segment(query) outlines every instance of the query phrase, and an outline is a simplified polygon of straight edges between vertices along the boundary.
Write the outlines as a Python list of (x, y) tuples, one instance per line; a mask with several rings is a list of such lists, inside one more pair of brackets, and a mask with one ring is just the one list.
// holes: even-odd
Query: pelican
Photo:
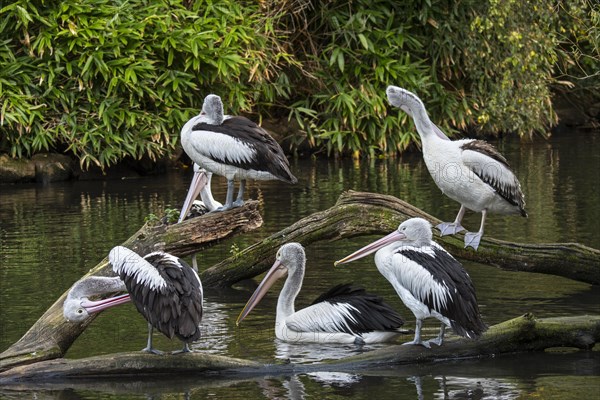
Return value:
[[(137, 309), (148, 322), (149, 329), (147, 346), (142, 351), (158, 354), (162, 353), (152, 347), (153, 328), (157, 329), (170, 339), (176, 336), (185, 344), (181, 352), (190, 352), (189, 343), (199, 339), (201, 334), (199, 325), (203, 315), (203, 292), (200, 280), (195, 271), (182, 260), (164, 252), (154, 252), (142, 257), (125, 247), (117, 246), (110, 251), (108, 259), (118, 277), (90, 277), (76, 283), (70, 291), (63, 306), (63, 313), (66, 319), (73, 322), (81, 322), (91, 314), (132, 300)], [(117, 292), (126, 290), (130, 293), (97, 301), (89, 301), (88, 296)]]
[[(416, 326), (414, 340), (405, 344), (423, 345), (429, 349), (431, 344), (442, 345), (446, 326), (450, 327), (460, 336), (477, 339), (487, 328), (481, 318), (473, 284), (470, 277), (461, 264), (432, 239), (432, 229), (429, 222), (421, 218), (412, 218), (400, 224), (397, 230), (367, 246), (336, 262), (335, 265), (351, 262), (375, 252), (375, 262), (378, 270), (392, 285), (401, 299), (416, 317)], [(432, 316), (442, 322), (438, 338), (427, 341), (421, 341), (422, 320)]]
[[(211, 93), (204, 100), (201, 113), (188, 121), (181, 130), (181, 141), (183, 149), (194, 162), (207, 171), (219, 175), (225, 176), (227, 180), (227, 192), (225, 205), (219, 207), (214, 211), (222, 211), (243, 205), (243, 197), (247, 178), (258, 180), (271, 180), (276, 179), (293, 184), (297, 182), (297, 178), (291, 173), (289, 163), (278, 143), (262, 128), (245, 117), (224, 115), (223, 105), (220, 97)], [(235, 177), (240, 180), (240, 184), (237, 199), (233, 201)]]
[(289, 342), (350, 343), (359, 344), (383, 342), (391, 339), (400, 333), (399, 328), (404, 323), (399, 314), (383, 301), (380, 297), (368, 293), (363, 289), (346, 284), (336, 286), (320, 296), (308, 307), (296, 312), (294, 302), (301, 288), (304, 276), (306, 259), (303, 247), (298, 243), (289, 243), (282, 246), (277, 253), (275, 262), (245, 306), (236, 321), (238, 325), (258, 303), (277, 279), (288, 275), (278, 300), (276, 316), (275, 332), (278, 339)]
[(527, 218), (524, 198), (519, 181), (504, 157), (490, 144), (482, 140), (466, 139), (452, 141), (431, 121), (421, 100), (414, 94), (404, 89), (394, 86), (389, 86), (386, 92), (390, 104), (401, 109), (413, 118), (422, 143), (423, 156), (428, 169), (436, 184), (444, 194), (462, 204), (454, 222), (450, 223), (446, 222), (437, 225), (441, 235), (455, 234), (466, 229), (461, 226), (462, 219), (467, 209), (482, 213), (480, 228), (478, 232), (465, 232), (465, 248), (469, 246), (477, 250), (484, 231), (485, 220), (488, 212), (503, 214), (519, 214)]
[[(204, 213), (214, 211), (223, 205), (212, 197), (211, 186), (212, 173), (208, 172), (195, 163), (193, 164), (194, 174), (183, 206), (179, 216), (178, 223), (182, 222), (188, 215), (195, 205), (199, 210), (197, 214), (203, 215)], [(200, 194), (201, 198), (201, 203), (197, 202), (196, 199)]]

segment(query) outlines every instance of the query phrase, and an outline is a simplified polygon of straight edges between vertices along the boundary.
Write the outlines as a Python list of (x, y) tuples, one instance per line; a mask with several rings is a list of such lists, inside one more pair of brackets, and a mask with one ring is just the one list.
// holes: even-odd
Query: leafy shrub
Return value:
[(279, 70), (294, 59), (277, 45), (272, 20), (261, 15), (254, 3), (195, 1), (189, 10), (180, 1), (110, 0), (53, 2), (18, 0), (0, 9), (2, 40), (0, 44), (0, 124), (3, 136), (0, 149), (7, 149), (14, 158), (45, 150), (66, 150), (77, 156), (84, 167), (93, 164), (103, 167), (114, 163), (127, 156), (155, 158), (173, 150), (177, 142), (181, 125), (200, 109), (203, 97), (210, 92), (225, 93), (224, 100), (233, 105), (232, 111), (250, 110), (255, 101), (272, 101), (277, 96), (286, 96), (290, 88)]

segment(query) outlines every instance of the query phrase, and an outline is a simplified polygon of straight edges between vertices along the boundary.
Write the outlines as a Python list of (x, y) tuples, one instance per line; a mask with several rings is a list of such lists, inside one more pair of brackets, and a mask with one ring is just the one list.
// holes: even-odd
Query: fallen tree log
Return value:
[(361, 354), (336, 360), (328, 360), (312, 364), (267, 364), (214, 355), (199, 353), (172, 355), (152, 355), (140, 352), (112, 354), (73, 360), (62, 359), (45, 361), (13, 368), (0, 374), (0, 385), (9, 385), (39, 381), (46, 382), (97, 378), (102, 379), (121, 378), (134, 375), (136, 379), (154, 379), (158, 376), (190, 376), (226, 374), (228, 378), (322, 371), (362, 371), (377, 368), (455, 360), (543, 350), (554, 347), (572, 347), (589, 351), (600, 339), (600, 316), (583, 316), (537, 319), (530, 314), (519, 317), (493, 326), (477, 340), (453, 337), (444, 342), (442, 346), (429, 349), (419, 346), (391, 345)]
[[(288, 242), (296, 241), (306, 246), (317, 241), (342, 239), (366, 235), (385, 235), (396, 229), (401, 222), (412, 217), (423, 217), (436, 226), (440, 221), (417, 208), (393, 196), (372, 193), (348, 191), (342, 194), (334, 206), (324, 211), (315, 213), (276, 233), (256, 244), (204, 271), (200, 277), (206, 286), (229, 286), (241, 280), (252, 278), (266, 271), (272, 263), (279, 247)], [(483, 237), (478, 251), (464, 248), (464, 234), (440, 237), (436, 233), (434, 238), (456, 257), (492, 265), (508, 270), (552, 274), (596, 285), (600, 284), (600, 250), (573, 243), (545, 244), (521, 244), (493, 239), (487, 235)]]
[[(142, 255), (159, 250), (165, 251), (181, 257), (191, 254), (214, 244), (223, 239), (258, 228), (262, 225), (262, 218), (259, 212), (259, 202), (250, 200), (242, 207), (233, 209), (224, 214), (208, 214), (172, 225), (147, 223), (122, 244)], [(62, 357), (74, 341), (94, 319), (93, 317), (80, 324), (66, 321), (63, 316), (62, 305), (68, 290), (41, 316), (19, 341), (0, 354), (0, 372), (14, 366)], [(83, 278), (93, 275), (112, 275), (106, 257), (88, 272)]]
[[(206, 270), (200, 275), (205, 287), (227, 287), (241, 280), (254, 277), (266, 271), (272, 263), (277, 249), (284, 243), (295, 241), (308, 245), (317, 241), (341, 239), (374, 234), (382, 235), (391, 232), (404, 220), (418, 216), (437, 224), (438, 220), (415, 207), (392, 196), (370, 193), (349, 191), (342, 194), (335, 205), (327, 210), (313, 214)], [(577, 244), (520, 244), (496, 240), (485, 235), (478, 251), (463, 248), (463, 236), (459, 235), (436, 238), (445, 248), (457, 257), (494, 265), (510, 270), (553, 274), (593, 284), (600, 284), (600, 251)], [(179, 256), (185, 256), (198, 251), (221, 239), (256, 228), (263, 223), (258, 210), (258, 203), (254, 201), (224, 214), (211, 214), (175, 225), (157, 227), (146, 225), (122, 244), (143, 255), (155, 250), (164, 250)], [(88, 319), (84, 324), (75, 324), (65, 321), (62, 315), (62, 305), (66, 292), (46, 312), (21, 339), (0, 355), (0, 371), (19, 365), (62, 357), (74, 341), (94, 318)], [(106, 258), (85, 276), (109, 274)]]

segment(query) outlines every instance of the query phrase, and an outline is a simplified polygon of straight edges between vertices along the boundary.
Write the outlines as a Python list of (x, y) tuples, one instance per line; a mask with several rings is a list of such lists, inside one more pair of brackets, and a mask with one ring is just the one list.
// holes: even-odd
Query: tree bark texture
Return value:
[(60, 359), (45, 361), (13, 368), (0, 374), (0, 385), (19, 384), (38, 381), (51, 382), (87, 378), (107, 379), (134, 376), (139, 379), (167, 375), (175, 377), (226, 373), (229, 379), (241, 376), (248, 378), (254, 376), (321, 371), (363, 371), (374, 368), (455, 360), (543, 350), (554, 347), (572, 347), (585, 350), (591, 349), (600, 339), (600, 316), (581, 316), (539, 319), (530, 314), (522, 316), (493, 326), (477, 340), (453, 337), (446, 341), (441, 347), (434, 346), (430, 349), (412, 345), (391, 345), (361, 354), (314, 364), (267, 364), (214, 355), (199, 353), (171, 355), (152, 355), (141, 352), (112, 354), (73, 360)]
[[(348, 191), (342, 194), (334, 206), (324, 211), (315, 213), (307, 217), (254, 245), (204, 271), (201, 275), (202, 282), (207, 286), (229, 286), (241, 280), (254, 277), (266, 271), (274, 261), (275, 254), (280, 246), (288, 242), (299, 242), (306, 246), (317, 241), (327, 240), (331, 241), (365, 235), (385, 235), (396, 229), (401, 222), (413, 217), (423, 217), (435, 225), (442, 222), (419, 209), (393, 196), (372, 193)], [(600, 251), (577, 243), (541, 244), (522, 244), (497, 240), (487, 235), (483, 237), (478, 251), (464, 248), (464, 234), (439, 237), (434, 228), (434, 239), (455, 257), (497, 266), (505, 270), (542, 273), (556, 275), (596, 285), (600, 284)]]
[[(263, 224), (258, 201), (250, 201), (240, 208), (236, 208), (225, 213), (208, 214), (171, 225), (156, 225), (146, 224), (121, 245), (131, 249), (143, 256), (153, 251), (165, 251), (179, 257), (188, 255), (213, 245), (223, 239), (258, 228)], [(62, 306), (68, 292), (67, 290), (34, 324), (19, 341), (0, 354), (0, 371), (19, 365), (62, 357), (76, 339), (94, 319), (93, 317), (80, 324), (66, 321), (63, 316)], [(94, 275), (104, 276), (113, 275), (106, 257), (81, 279)]]

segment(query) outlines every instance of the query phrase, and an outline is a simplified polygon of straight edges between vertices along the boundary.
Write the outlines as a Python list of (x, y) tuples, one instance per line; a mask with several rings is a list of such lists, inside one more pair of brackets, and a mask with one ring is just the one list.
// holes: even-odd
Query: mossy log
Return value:
[[(165, 251), (180, 257), (188, 255), (213, 245), (223, 239), (258, 228), (263, 224), (258, 201), (249, 201), (243, 207), (234, 209), (224, 213), (210, 214), (187, 220), (179, 224), (165, 225), (146, 224), (121, 245), (131, 249), (142, 255), (159, 250)], [(66, 321), (63, 316), (62, 305), (68, 291), (65, 291), (56, 301), (34, 324), (19, 341), (0, 354), (0, 371), (19, 365), (62, 357), (74, 341), (94, 319), (93, 317), (80, 324)], [(94, 275), (112, 275), (105, 257), (82, 278)]]
[(554, 347), (570, 347), (589, 350), (600, 340), (600, 316), (584, 316), (538, 319), (529, 313), (520, 317), (492, 326), (480, 339), (474, 340), (452, 337), (441, 346), (429, 349), (419, 346), (391, 345), (375, 350), (336, 360), (328, 360), (315, 364), (266, 364), (221, 356), (199, 353), (170, 355), (150, 355), (142, 352), (112, 354), (72, 360), (62, 359), (45, 361), (13, 368), (0, 374), (0, 385), (18, 384), (39, 381), (45, 382), (95, 378), (112, 379), (133, 376), (137, 379), (150, 379), (166, 375), (174, 377), (225, 374), (230, 378), (321, 371), (363, 371), (376, 368), (483, 357), (545, 350)]
[[(299, 242), (306, 246), (317, 241), (342, 239), (365, 235), (385, 235), (396, 229), (401, 222), (412, 217), (423, 217), (436, 226), (440, 221), (417, 208), (393, 196), (372, 193), (348, 191), (342, 194), (334, 206), (324, 211), (315, 213), (278, 232), (203, 272), (200, 278), (206, 286), (229, 286), (241, 280), (254, 277), (266, 271), (272, 263), (278, 248), (285, 243), (294, 241)], [(575, 243), (545, 244), (523, 244), (497, 240), (487, 235), (483, 237), (478, 251), (464, 248), (464, 234), (440, 237), (435, 233), (433, 238), (445, 247), (455, 257), (497, 266), (507, 270), (543, 273), (556, 275), (596, 285), (600, 283), (600, 250), (594, 249)]]

